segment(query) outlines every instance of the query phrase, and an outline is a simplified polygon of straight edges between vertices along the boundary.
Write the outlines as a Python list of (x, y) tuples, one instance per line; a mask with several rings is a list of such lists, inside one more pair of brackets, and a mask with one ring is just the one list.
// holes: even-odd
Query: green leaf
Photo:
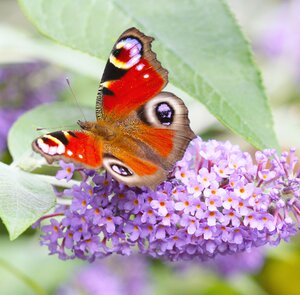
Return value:
[[(78, 106), (74, 106), (67, 103), (58, 102), (54, 103), (41, 105), (27, 112), (16, 121), (10, 130), (8, 137), (8, 147), (14, 161), (18, 163), (31, 160), (34, 161), (34, 158), (30, 157), (33, 153), (31, 145), (33, 140), (42, 134), (62, 129), (67, 130), (75, 130), (79, 128), (76, 123), (79, 119), (84, 120), (83, 116)], [(92, 108), (85, 107), (81, 108), (87, 120), (95, 120), (95, 110)], [(39, 127), (43, 127), (48, 129), (42, 131), (42, 133), (35, 130)]]
[(8, 231), (11, 240), (15, 239), (30, 226), (35, 222), (55, 205), (55, 195), (51, 185), (43, 181), (36, 175), (27, 173), (20, 170), (4, 164), (0, 161), (0, 217), (3, 221)]
[(248, 45), (228, 7), (221, 0), (198, 0), (190, 1), (184, 0), (160, 1), (158, 6), (151, 1), (141, 1), (137, 0), (125, 1), (115, 0), (111, 1), (73, 0), (18, 0), (25, 13), (43, 34), (66, 45), (98, 57), (102, 59), (106, 59), (115, 41), (122, 32), (129, 27), (136, 26), (147, 34), (155, 37), (154, 47), (160, 61), (170, 72), (170, 80), (173, 84), (204, 104), (212, 114), (216, 117), (225, 125), (242, 136), (258, 148), (279, 147), (274, 133), (271, 113), (262, 84), (260, 75), (253, 62), (251, 52)]

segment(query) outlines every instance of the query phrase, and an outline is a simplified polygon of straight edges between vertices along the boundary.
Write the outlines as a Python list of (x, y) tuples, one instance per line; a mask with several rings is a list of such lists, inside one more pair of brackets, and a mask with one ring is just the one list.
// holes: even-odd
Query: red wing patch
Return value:
[(80, 131), (59, 131), (47, 134), (46, 134), (38, 138), (34, 141), (32, 145), (34, 150), (38, 152), (45, 157), (49, 164), (56, 160), (62, 159), (67, 162), (74, 162), (80, 164), (85, 167), (94, 169), (98, 168), (102, 166), (103, 149), (103, 145), (101, 141), (96, 139), (91, 133)]
[(129, 70), (121, 79), (104, 83), (109, 90), (114, 94), (110, 95), (104, 95), (103, 100), (103, 107), (106, 114), (111, 113), (120, 118), (128, 115), (131, 111), (135, 110), (160, 92), (164, 86), (165, 82), (161, 75), (152, 67), (146, 59), (141, 59), (139, 63)]
[(174, 143), (173, 144), (174, 136), (174, 130), (169, 129), (155, 128), (150, 127), (146, 125), (142, 126), (138, 129), (142, 131), (134, 135), (136, 136), (136, 137), (153, 148), (156, 152), (158, 152), (160, 156), (166, 158), (169, 156), (173, 149)]

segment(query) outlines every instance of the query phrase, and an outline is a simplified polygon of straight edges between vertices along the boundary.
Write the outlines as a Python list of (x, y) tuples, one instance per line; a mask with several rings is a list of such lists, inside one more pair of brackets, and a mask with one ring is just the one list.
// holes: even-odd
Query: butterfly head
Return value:
[(116, 136), (116, 132), (115, 132), (113, 127), (105, 121), (99, 120), (97, 122), (83, 121), (78, 120), (77, 123), (80, 127), (82, 129), (86, 131), (90, 132), (96, 137), (102, 138), (104, 140), (109, 141), (113, 140)]
[(95, 124), (94, 122), (84, 121), (78, 120), (77, 123), (80, 127), (80, 128), (84, 130), (89, 131), (93, 130), (96, 127), (94, 126)]

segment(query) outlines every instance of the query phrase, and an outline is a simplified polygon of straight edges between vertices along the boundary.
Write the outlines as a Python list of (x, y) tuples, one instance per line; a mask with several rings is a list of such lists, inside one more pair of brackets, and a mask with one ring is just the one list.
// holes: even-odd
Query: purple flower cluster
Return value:
[(53, 101), (57, 99), (57, 92), (63, 88), (62, 79), (56, 79), (53, 76), (53, 72), (49, 71), (50, 67), (46, 63), (37, 61), (27, 63), (2, 65), (0, 68), (0, 146), (0, 154), (6, 147), (6, 141), (9, 128), (20, 115), (26, 111), (41, 103)]
[[(114, 295), (141, 295), (152, 294), (150, 286), (150, 277), (147, 270), (148, 264), (144, 257), (135, 255), (128, 257), (116, 256), (109, 259), (100, 261), (81, 268), (77, 273), (73, 274), (69, 281), (59, 288), (56, 294), (59, 295), (78, 295), (82, 294), (91, 295), (101, 295), (105, 294)], [(128, 266), (130, 266), (129, 272), (128, 270)]]
[[(297, 158), (293, 149), (278, 156), (275, 150), (256, 151), (255, 164), (249, 153), (240, 151), (239, 147), (227, 142), (223, 143), (213, 140), (206, 142), (197, 137), (189, 146), (182, 160), (178, 162), (170, 178), (157, 187), (156, 192), (146, 188), (130, 188), (117, 182), (105, 173), (99, 174), (94, 171), (81, 171), (84, 177), (80, 185), (59, 193), (58, 202), (66, 203), (68, 197), (71, 205), (58, 206), (54, 215), (63, 217), (50, 219), (50, 224), (42, 226), (42, 244), (47, 245), (51, 254), (57, 253), (61, 259), (78, 258), (90, 260), (116, 253), (130, 255), (135, 248), (144, 254), (172, 261), (197, 259), (206, 260), (220, 254), (226, 255), (243, 252), (267, 244), (276, 246), (282, 239), (286, 241), (298, 232), (295, 226), (299, 225), (300, 209), (300, 170), (296, 171)], [(59, 172), (70, 178), (70, 169), (75, 168), (62, 163), (65, 172)]]

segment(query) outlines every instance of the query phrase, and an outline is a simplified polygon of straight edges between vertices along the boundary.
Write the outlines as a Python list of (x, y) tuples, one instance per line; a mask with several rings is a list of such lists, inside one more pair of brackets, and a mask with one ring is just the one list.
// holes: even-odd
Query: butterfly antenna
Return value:
[(36, 131), (53, 130), (63, 129), (70, 128), (74, 128), (74, 125), (70, 125), (68, 126), (64, 126), (48, 127), (38, 127), (37, 126)]
[(85, 121), (87, 121), (82, 109), (79, 104), (78, 101), (78, 100), (72, 88), (68, 77), (66, 77), (66, 81), (73, 96), (80, 111)]

